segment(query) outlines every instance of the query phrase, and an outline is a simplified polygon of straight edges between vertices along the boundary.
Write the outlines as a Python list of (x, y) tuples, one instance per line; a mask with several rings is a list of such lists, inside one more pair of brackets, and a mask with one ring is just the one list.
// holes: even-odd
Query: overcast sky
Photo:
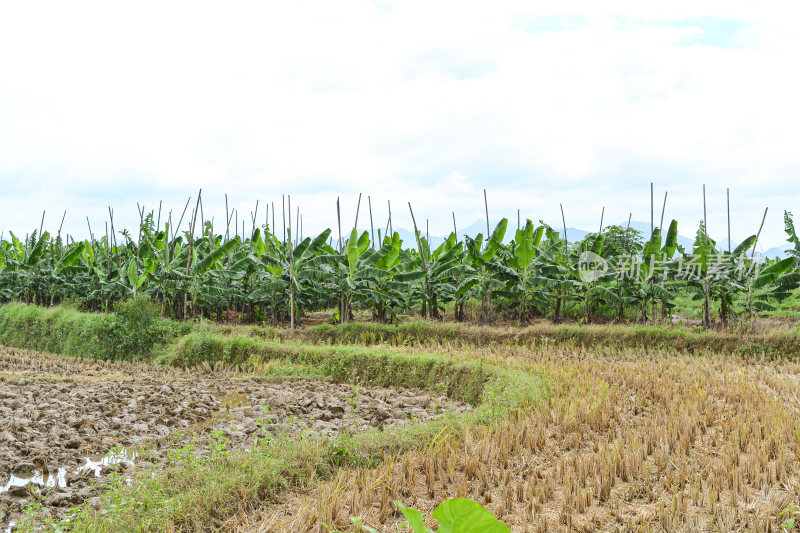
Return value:
[(568, 227), (596, 228), (604, 205), (606, 223), (649, 219), (649, 182), (655, 182), (657, 214), (666, 189), (669, 193), (666, 218), (678, 218), (682, 234), (691, 235), (702, 215), (702, 183), (708, 187), (709, 230), (721, 240), (725, 232), (725, 188), (731, 187), (733, 241), (756, 232), (765, 206), (770, 208), (762, 239), (766, 248), (784, 243), (782, 211), (800, 211), (800, 104), (798, 13), (792, 2), (718, 1), (491, 2), (478, 9), (466, 1), (292, 2), (4, 2), (0, 14), (0, 229), (24, 234), (38, 227), (42, 210), (47, 209), (45, 227), (54, 232), (66, 209), (65, 231), (86, 237), (86, 215), (101, 234), (108, 205), (114, 208), (119, 225), (134, 226), (137, 201), (148, 209), (181, 210), (186, 199), (202, 186), (206, 216), (223, 225), (225, 192), (245, 219), (259, 198), (262, 207), (288, 193), (302, 211), (305, 233), (336, 225), (335, 197), (342, 196), (344, 226), (351, 226), (359, 191), (371, 196), (376, 225), (385, 225), (387, 200), (392, 200), (395, 227), (411, 227), (406, 202), (412, 202), (418, 221), (430, 219), (431, 233), (446, 233), (452, 226), (451, 210), (463, 227), (483, 216), (482, 188), (487, 188), (491, 218), (525, 216), (560, 226), (559, 202), (564, 204)]

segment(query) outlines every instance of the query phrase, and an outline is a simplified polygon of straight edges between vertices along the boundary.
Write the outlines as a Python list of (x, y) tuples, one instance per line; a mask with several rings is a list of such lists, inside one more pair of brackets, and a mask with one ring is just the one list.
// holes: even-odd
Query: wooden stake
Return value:
[[(61, 224), (60, 224), (57, 236), (57, 243), (59, 254), (59, 260), (61, 257), (61, 234), (65, 218), (67, 211), (65, 210), (63, 214)], [(113, 222), (112, 224), (112, 237), (113, 235)], [(0, 239), (1, 242), (3, 240), (1, 239)]]
[(392, 216), (390, 200), (387, 200), (388, 207), (389, 213), (389, 231), (392, 238), (394, 234), (392, 222)]
[(599, 234), (602, 234), (604, 217), (604, 213), (605, 207), (603, 206), (601, 213), (601, 219), (600, 223)]
[(230, 228), (231, 214), (229, 214), (228, 197), (227, 193), (225, 193), (225, 198), (226, 220), (226, 230), (225, 241), (227, 242), (230, 238), (230, 231), (229, 233)]
[(368, 205), (370, 220), (370, 224), (371, 232), (370, 234), (371, 238), (372, 248), (374, 251), (375, 247), (374, 232), (373, 219), (371, 207), (371, 199), (369, 195), (368, 198)]
[(651, 233), (650, 235), (652, 236), (654, 229), (654, 195), (653, 182), (651, 182), (650, 187), (651, 196), (650, 194), (651, 212)]
[(337, 214), (337, 221), (339, 240), (339, 252), (341, 255), (343, 248), (342, 236), (341, 229), (341, 219), (340, 204), (340, 200), (337, 196), (336, 206)]
[(356, 213), (354, 227), (355, 228), (357, 229), (359, 215), (360, 209), (360, 205), (362, 194), (363, 193), (359, 193), (359, 194)]
[(489, 219), (488, 210), (488, 203), (486, 189), (483, 190), (484, 196), (485, 206), (486, 226), (487, 228), (486, 241), (487, 243), (489, 239), (491, 234), (490, 231)]
[(751, 257), (751, 262), (753, 259), (755, 254), (757, 243), (765, 221), (767, 215), (768, 209), (768, 207), (766, 207), (764, 212), (760, 226), (753, 245), (753, 249)]
[(704, 237), (708, 238), (707, 237), (708, 234), (707, 229), (707, 214), (706, 193), (706, 188), (704, 183), (703, 185), (703, 201), (704, 223)]
[[(708, 268), (705, 268), (705, 283), (703, 315), (703, 322), (704, 328), (709, 328), (711, 324), (710, 319), (710, 287), (708, 275)], [(703, 184), (703, 200), (704, 222), (704, 247), (706, 246), (708, 241), (707, 220), (707, 213), (706, 190), (705, 184)]]
[(726, 190), (727, 219), (728, 249), (729, 256), (731, 252), (731, 234), (730, 227), (731, 229), (730, 218), (730, 190), (728, 187)]

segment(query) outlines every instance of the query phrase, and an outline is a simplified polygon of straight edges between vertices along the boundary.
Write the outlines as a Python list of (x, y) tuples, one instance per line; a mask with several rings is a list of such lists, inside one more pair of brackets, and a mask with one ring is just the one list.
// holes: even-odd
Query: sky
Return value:
[(433, 235), (451, 230), (453, 213), (461, 227), (484, 217), (483, 189), (487, 190), (490, 219), (523, 217), (560, 226), (562, 203), (568, 227), (597, 228), (603, 208), (606, 224), (650, 219), (650, 182), (654, 183), (657, 221), (667, 191), (666, 219), (678, 219), (681, 233), (692, 236), (703, 213), (702, 186), (706, 186), (709, 231), (721, 241), (726, 234), (726, 189), (730, 188), (732, 236), (735, 242), (757, 232), (765, 207), (769, 209), (761, 240), (765, 248), (784, 244), (783, 210), (800, 213), (800, 127), (800, 70), (795, 67), (800, 38), (795, 28), (799, 7), (791, 2), (713, 1), (576, 1), (572, 2), (324, 1), (288, 2), (4, 2), (0, 6), (0, 231), (24, 235), (38, 228), (45, 210), (45, 228), (55, 233), (65, 210), (64, 232), (87, 238), (87, 216), (95, 234), (101, 235), (111, 206), (117, 227), (135, 228), (138, 204), (178, 219), (186, 200), (202, 188), (204, 213), (218, 228), (225, 224), (225, 195), (250, 229), (250, 214), (259, 200), (258, 224), (264, 224), (265, 204), (274, 202), (280, 215), (281, 195), (292, 195), (293, 218), (300, 207), (305, 235), (336, 225), (336, 199), (340, 197), (343, 226), (352, 228), (359, 193), (363, 193), (361, 217), (366, 217), (369, 195), (376, 227), (385, 225), (391, 200), (394, 227), (410, 228), (409, 201), (420, 226), (427, 222)]

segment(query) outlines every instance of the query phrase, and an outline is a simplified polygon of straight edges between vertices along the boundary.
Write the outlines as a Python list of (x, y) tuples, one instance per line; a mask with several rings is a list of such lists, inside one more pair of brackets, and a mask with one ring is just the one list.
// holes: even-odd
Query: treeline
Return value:
[(793, 294), (800, 284), (800, 245), (790, 212), (783, 215), (789, 242), (795, 246), (786, 260), (762, 260), (754, 252), (758, 237), (754, 234), (732, 251), (719, 251), (701, 223), (691, 250), (678, 246), (676, 220), (664, 231), (656, 227), (649, 238), (634, 229), (611, 225), (576, 242), (568, 242), (548, 224), (525, 221), (504, 244), (509, 221), (502, 219), (490, 234), (458, 239), (454, 232), (435, 250), (416, 227), (416, 242), (405, 247), (397, 232), (371, 242), (369, 231), (333, 239), (329, 229), (314, 237), (292, 240), (291, 231), (280, 237), (266, 225), (254, 229), (248, 238), (215, 233), (209, 221), (179, 235), (166, 222), (161, 228), (152, 215), (143, 215), (136, 236), (125, 230), (96, 239), (76, 241), (36, 230), (23, 240), (11, 233), (10, 240), (0, 240), (0, 302), (19, 301), (47, 306), (71, 301), (88, 310), (108, 311), (141, 293), (159, 305), (163, 316), (184, 319), (196, 317), (223, 320), (235, 317), (255, 322), (292, 325), (310, 311), (333, 309), (337, 322), (349, 322), (355, 310), (368, 311), (375, 321), (391, 322), (396, 315), (414, 311), (425, 317), (440, 319), (446, 309), (452, 309), (455, 319), (464, 320), (469, 302), (480, 302), (479, 319), (484, 322), (512, 317), (522, 324), (542, 315), (559, 323), (569, 313), (588, 323), (597, 318), (646, 321), (669, 315), (678, 295), (688, 293), (701, 302), (705, 326), (711, 323), (713, 311), (724, 322), (741, 315), (754, 316)]

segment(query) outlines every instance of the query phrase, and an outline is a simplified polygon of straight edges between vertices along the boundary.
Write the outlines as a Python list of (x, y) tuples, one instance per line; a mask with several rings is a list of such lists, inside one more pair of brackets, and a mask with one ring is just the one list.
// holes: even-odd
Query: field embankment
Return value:
[(145, 302), (135, 300), (122, 305), (117, 313), (104, 314), (79, 312), (67, 307), (45, 308), (20, 304), (0, 305), (0, 344), (72, 356), (112, 360), (159, 360), (175, 365), (192, 366), (206, 361), (212, 364), (219, 361), (237, 365), (246, 364), (252, 354), (266, 354), (270, 351), (255, 339), (274, 341), (273, 345), (290, 343), (367, 346), (382, 345), (401, 347), (418, 346), (434, 347), (445, 346), (478, 347), (504, 345), (538, 347), (556, 346), (592, 350), (600, 348), (654, 350), (673, 353), (718, 353), (753, 356), (771, 359), (794, 358), (800, 355), (800, 328), (772, 321), (741, 329), (702, 330), (681, 325), (590, 325), (539, 323), (525, 327), (481, 326), (460, 323), (417, 320), (394, 325), (358, 322), (334, 326), (322, 324), (295, 330), (266, 327), (217, 324), (210, 322), (179, 322), (162, 318)]

